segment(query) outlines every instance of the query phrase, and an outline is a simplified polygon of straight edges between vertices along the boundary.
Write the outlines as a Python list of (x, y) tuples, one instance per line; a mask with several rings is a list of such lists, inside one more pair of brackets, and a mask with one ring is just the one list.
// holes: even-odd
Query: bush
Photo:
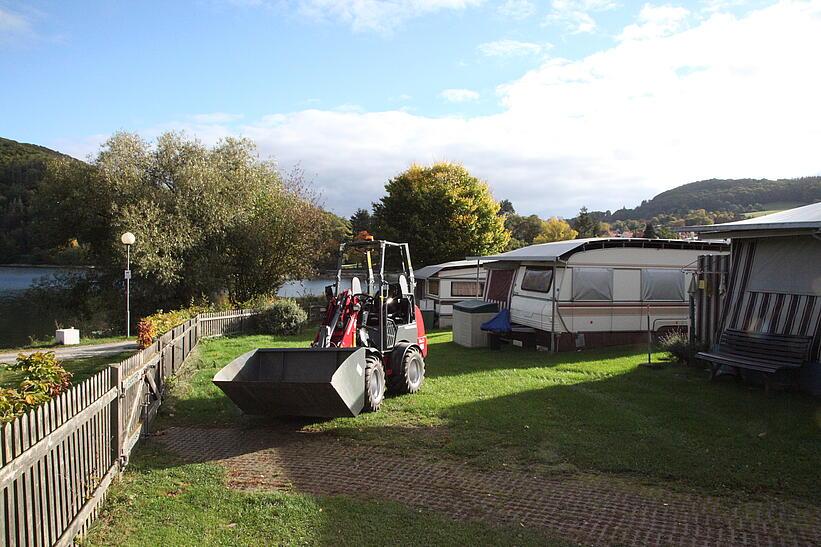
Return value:
[(20, 372), (24, 377), (17, 388), (0, 388), (0, 422), (7, 422), (33, 408), (66, 391), (71, 385), (72, 374), (64, 369), (53, 352), (36, 352), (28, 355), (20, 354), (14, 364), (8, 365), (9, 370)]
[[(186, 308), (166, 312), (161, 310), (140, 320), (138, 327), (139, 332), (150, 333), (152, 340), (154, 336), (160, 336), (182, 323), (192, 318), (201, 313), (212, 311), (212, 309), (208, 304), (204, 303), (197, 304), (192, 302), (191, 305)], [(140, 344), (144, 343), (141, 337)], [(149, 346), (151, 341), (147, 340)]]
[(157, 334), (155, 323), (143, 317), (138, 324), (138, 343), (140, 349), (144, 349), (151, 345)]
[(271, 334), (296, 334), (307, 321), (307, 313), (299, 306), (297, 302), (291, 299), (278, 299), (259, 316), (259, 327), (263, 332)]
[(686, 333), (676, 330), (661, 335), (658, 340), (658, 345), (659, 349), (670, 354), (675, 361), (681, 363), (686, 362), (689, 357), (689, 342)]

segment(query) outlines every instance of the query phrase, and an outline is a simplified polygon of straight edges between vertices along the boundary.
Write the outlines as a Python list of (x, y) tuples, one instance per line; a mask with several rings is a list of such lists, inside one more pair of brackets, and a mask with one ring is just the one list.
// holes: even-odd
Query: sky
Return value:
[(496, 199), (510, 199), (519, 213), (573, 217), (581, 206), (597, 210), (631, 207), (668, 188), (707, 178), (779, 178), (821, 174), (821, 1), (697, 0), (665, 3), (610, 0), (237, 0), (144, 1), (102, 0), (0, 0), (0, 136), (47, 146), (83, 159), (93, 156), (108, 136), (117, 131), (136, 132), (150, 140), (165, 131), (178, 130), (211, 144), (227, 136), (244, 136), (256, 141), (260, 158), (274, 159), (285, 172), (298, 166), (315, 186), (326, 208), (344, 216), (382, 197), (385, 182), (414, 163), (459, 162), (489, 184)]

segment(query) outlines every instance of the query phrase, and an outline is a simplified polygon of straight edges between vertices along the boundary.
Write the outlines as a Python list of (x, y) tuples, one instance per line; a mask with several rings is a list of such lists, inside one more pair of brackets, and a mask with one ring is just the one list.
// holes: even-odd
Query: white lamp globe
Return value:
[(131, 232), (127, 232), (123, 234), (122, 233), (121, 240), (124, 245), (132, 245), (135, 243), (136, 239), (135, 235)]

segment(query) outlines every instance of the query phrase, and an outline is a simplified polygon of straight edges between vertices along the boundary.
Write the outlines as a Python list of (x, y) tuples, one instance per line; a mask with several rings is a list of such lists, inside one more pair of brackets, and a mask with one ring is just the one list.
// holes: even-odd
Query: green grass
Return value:
[[(36, 341), (30, 344), (24, 346), (5, 348), (0, 348), (0, 353), (23, 352), (69, 347), (56, 343), (53, 339), (48, 341)], [(88, 338), (80, 338), (80, 345), (91, 345), (131, 341), (136, 343), (137, 339), (135, 337), (129, 338), (122, 336), (110, 336), (112, 337)]]
[[(72, 382), (75, 385), (92, 376), (110, 364), (115, 364), (133, 355), (135, 351), (126, 351), (104, 356), (97, 356), (79, 359), (73, 359), (61, 360), (65, 369), (73, 373)], [(0, 387), (15, 386), (20, 382), (22, 378), (19, 372), (7, 370), (4, 365), (0, 365)]]
[(542, 545), (553, 543), (546, 537), (522, 528), (491, 527), (480, 523), (455, 522), (424, 511), (415, 511), (395, 503), (355, 500), (345, 497), (318, 497), (284, 492), (242, 492), (225, 488), (224, 470), (216, 464), (183, 464), (151, 444), (138, 450), (123, 481), (112, 486), (106, 504), (85, 545), (117, 545), (140, 546), (175, 545), (357, 545)]
[[(779, 393), (767, 398), (762, 389), (729, 382), (708, 382), (705, 371), (672, 365), (657, 371), (637, 366), (646, 359), (640, 348), (620, 348), (553, 355), (506, 346), (501, 352), (463, 348), (451, 343), (451, 332), (435, 332), (429, 336), (428, 377), (421, 392), (413, 396), (389, 397), (380, 412), (349, 419), (309, 422), (284, 422), (288, 428), (329, 431), (365, 442), (399, 448), (428, 450), (481, 467), (520, 466), (546, 473), (584, 471), (609, 473), (635, 481), (724, 495), (772, 495), (821, 502), (816, 463), (821, 459), (821, 412), (815, 399), (793, 393)], [(295, 337), (246, 336), (202, 342), (188, 379), (179, 379), (157, 425), (192, 424), (264, 423), (266, 419), (244, 417), (211, 381), (214, 374), (231, 359), (255, 347), (305, 347), (311, 336), (307, 334)]]

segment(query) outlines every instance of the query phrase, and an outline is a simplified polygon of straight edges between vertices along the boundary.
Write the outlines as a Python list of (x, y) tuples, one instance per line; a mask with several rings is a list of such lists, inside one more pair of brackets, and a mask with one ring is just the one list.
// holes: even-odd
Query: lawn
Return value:
[[(126, 351), (104, 356), (97, 356), (84, 358), (60, 360), (64, 368), (73, 373), (72, 383), (77, 384), (92, 376), (110, 364), (115, 364), (133, 355), (135, 351)], [(18, 385), (22, 378), (19, 372), (6, 370), (5, 365), (0, 365), (0, 387), (11, 386)]]
[[(381, 412), (346, 418), (300, 424), (304, 429), (332, 431), (336, 434), (383, 445), (415, 447), (423, 443), (429, 448), (479, 466), (516, 465), (541, 468), (545, 472), (578, 470), (604, 472), (716, 494), (769, 494), (820, 501), (817, 468), (821, 453), (818, 402), (796, 393), (777, 393), (767, 398), (762, 389), (724, 381), (708, 382), (705, 371), (672, 364), (658, 371), (637, 366), (647, 359), (641, 348), (620, 348), (553, 355), (506, 346), (500, 353), (485, 349), (466, 349), (451, 343), (451, 332), (431, 333), (426, 383), (418, 395), (388, 398)], [(175, 395), (165, 406), (158, 427), (176, 424), (221, 424), (261, 420), (244, 417), (211, 381), (216, 371), (233, 358), (255, 347), (305, 347), (310, 335), (285, 339), (254, 335), (202, 342), (192, 368), (194, 375), (177, 385)], [(420, 435), (420, 427), (433, 434)]]
[(521, 528), (495, 527), (478, 523), (454, 521), (425, 511), (419, 512), (391, 502), (353, 500), (344, 496), (323, 497), (277, 492), (241, 492), (225, 488), (223, 469), (216, 464), (182, 464), (155, 446), (139, 449), (123, 481), (112, 486), (106, 505), (84, 545), (128, 545), (152, 547), (160, 545), (224, 545), (228, 546), (287, 545), (530, 545), (561, 544), (538, 533)]
[[(287, 429), (326, 432), (352, 441), (407, 451), (420, 451), (481, 469), (501, 466), (540, 474), (595, 474), (638, 489), (659, 487), (738, 500), (776, 497), (810, 507), (820, 502), (817, 466), (821, 453), (818, 405), (813, 399), (792, 393), (777, 393), (767, 398), (762, 389), (729, 382), (708, 382), (705, 371), (672, 364), (658, 370), (638, 366), (647, 359), (641, 348), (620, 348), (554, 355), (508, 347), (499, 352), (454, 346), (450, 332), (433, 332), (429, 338), (428, 377), (420, 394), (388, 398), (381, 412), (327, 421), (294, 421), (244, 417), (211, 381), (215, 372), (233, 358), (255, 347), (306, 347), (310, 333), (295, 337), (243, 336), (202, 341), (183, 376), (173, 381), (172, 395), (163, 406), (155, 429), (178, 425), (257, 427), (271, 421)], [(343, 497), (326, 498), (293, 493), (233, 491), (225, 487), (224, 471), (217, 464), (183, 464), (150, 441), (136, 454), (123, 482), (114, 487), (103, 514), (89, 537), (90, 544), (187, 544), (193, 533), (206, 544), (382, 544), (388, 541), (401, 544), (522, 544), (550, 542), (531, 531), (452, 521), (390, 503), (357, 501)]]

